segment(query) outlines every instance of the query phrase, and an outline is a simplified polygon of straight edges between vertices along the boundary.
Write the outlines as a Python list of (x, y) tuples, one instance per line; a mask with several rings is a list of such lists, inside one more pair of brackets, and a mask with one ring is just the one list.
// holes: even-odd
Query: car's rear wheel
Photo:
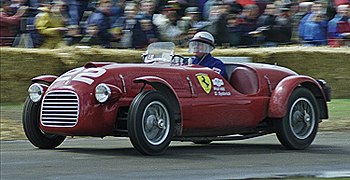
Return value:
[(156, 91), (146, 91), (141, 93), (136, 96), (131, 104), (129, 111), (128, 124), (128, 131), (131, 143), (132, 143), (136, 150), (145, 155), (157, 155), (163, 153), (168, 147), (170, 143), (173, 136), (174, 128), (174, 117), (173, 112), (170, 106), (168, 101), (160, 92)]
[(304, 149), (308, 147), (313, 141), (316, 135), (318, 129), (319, 119), (319, 110), (316, 99), (312, 93), (308, 89), (300, 87), (294, 90), (289, 99), (288, 104), (288, 110), (286, 116), (280, 120), (276, 120), (276, 133), (279, 140), (287, 149)]
[(50, 134), (43, 132), (40, 128), (40, 103), (36, 103), (32, 101), (28, 96), (27, 98), (24, 105), (22, 121), (25, 134), (29, 141), (35, 146), (39, 148), (46, 149), (52, 149), (58, 146), (64, 141), (66, 137), (64, 136)]

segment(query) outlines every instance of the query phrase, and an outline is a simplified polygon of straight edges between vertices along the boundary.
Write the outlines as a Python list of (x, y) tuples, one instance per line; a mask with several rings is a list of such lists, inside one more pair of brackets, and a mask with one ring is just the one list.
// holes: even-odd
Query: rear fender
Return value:
[(181, 108), (179, 102), (180, 102), (178, 97), (173, 88), (167, 81), (159, 77), (153, 76), (142, 76), (144, 77), (139, 77), (133, 80), (134, 83), (142, 83), (147, 84), (151, 86), (155, 89), (163, 93), (166, 98), (169, 99), (169, 102), (174, 109), (174, 116), (176, 124), (176, 128), (175, 126), (176, 131), (176, 135), (181, 135), (182, 133), (182, 113)]
[(42, 76), (38, 76), (31, 79), (33, 80), (30, 80), (34, 83), (39, 83), (50, 84), (55, 81), (58, 77), (54, 75), (40, 75)]
[(325, 95), (319, 83), (310, 77), (306, 76), (299, 75), (297, 76), (291, 76), (287, 77), (278, 83), (276, 87), (272, 93), (269, 104), (268, 116), (271, 118), (280, 118), (284, 117), (287, 113), (288, 105), (288, 100), (292, 93), (296, 88), (300, 86), (306, 88), (311, 91), (314, 95), (317, 101), (320, 111), (320, 119), (328, 119), (328, 112)]

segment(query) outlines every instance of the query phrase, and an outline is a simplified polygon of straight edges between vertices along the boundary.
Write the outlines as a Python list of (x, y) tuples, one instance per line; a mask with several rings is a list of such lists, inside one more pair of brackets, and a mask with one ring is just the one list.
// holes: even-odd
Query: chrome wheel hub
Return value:
[(157, 123), (158, 128), (162, 129), (165, 128), (165, 123), (163, 119), (159, 119)]
[(289, 120), (292, 133), (299, 139), (305, 139), (310, 136), (311, 132), (312, 133), (315, 126), (315, 112), (313, 107), (311, 103), (308, 99), (304, 98), (300, 98), (295, 101), (291, 107), (289, 115)]
[(150, 144), (154, 145), (158, 145), (165, 141), (165, 140), (168, 136), (170, 127), (170, 118), (169, 113), (167, 109), (163, 103), (158, 101), (153, 101), (146, 107), (143, 114), (142, 123), (142, 127), (143, 133), (146, 139)]

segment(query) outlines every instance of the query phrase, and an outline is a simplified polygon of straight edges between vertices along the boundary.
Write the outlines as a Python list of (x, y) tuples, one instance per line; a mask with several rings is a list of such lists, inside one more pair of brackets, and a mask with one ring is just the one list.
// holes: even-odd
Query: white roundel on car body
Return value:
[(212, 81), (214, 86), (220, 87), (224, 85), (224, 81), (223, 80), (218, 78), (214, 78)]

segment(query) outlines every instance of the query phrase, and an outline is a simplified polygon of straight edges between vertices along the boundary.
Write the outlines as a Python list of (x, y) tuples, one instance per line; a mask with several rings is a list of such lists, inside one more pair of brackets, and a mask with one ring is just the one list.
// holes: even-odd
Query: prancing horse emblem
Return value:
[(209, 94), (212, 88), (212, 84), (210, 79), (208, 75), (206, 74), (199, 73), (201, 74), (196, 74), (197, 79), (205, 93)]

